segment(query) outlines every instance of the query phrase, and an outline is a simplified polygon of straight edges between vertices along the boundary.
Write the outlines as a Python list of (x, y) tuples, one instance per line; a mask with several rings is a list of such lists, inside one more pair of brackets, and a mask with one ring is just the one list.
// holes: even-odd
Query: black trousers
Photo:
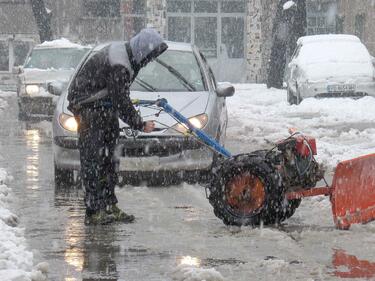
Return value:
[(117, 183), (116, 162), (114, 154), (119, 134), (119, 127), (118, 114), (107, 109), (103, 108), (95, 109), (91, 108), (82, 109), (76, 117), (79, 123), (78, 131), (79, 135), (79, 145), (81, 168), (81, 178), (83, 186), (85, 190), (85, 197), (86, 213), (91, 214), (118, 202), (114, 190)]

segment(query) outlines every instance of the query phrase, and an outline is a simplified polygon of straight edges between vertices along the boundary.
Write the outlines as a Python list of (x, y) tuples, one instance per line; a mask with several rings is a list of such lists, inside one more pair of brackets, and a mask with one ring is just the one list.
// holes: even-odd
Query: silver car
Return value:
[(298, 104), (304, 99), (310, 97), (322, 98), (335, 97), (352, 97), (357, 98), (369, 95), (375, 96), (375, 85), (373, 59), (358, 37), (351, 35), (318, 35), (301, 37), (298, 41), (296, 49), (286, 70), (284, 80), (287, 84), (288, 100), (289, 104)]
[(24, 66), (14, 71), (19, 72), (18, 79), (17, 90), (19, 110), (19, 120), (42, 119), (51, 119), (55, 108), (57, 97), (51, 94), (48, 89), (49, 83), (60, 83), (62, 87), (67, 85), (70, 77), (81, 60), (84, 56), (91, 48), (72, 43), (66, 39), (58, 39), (35, 46), (31, 53), (27, 56)]
[[(229, 84), (217, 85), (213, 73), (204, 57), (195, 46), (181, 43), (168, 42), (169, 47), (167, 51), (160, 56), (158, 61), (151, 62), (141, 70), (131, 87), (131, 98), (138, 99), (155, 100), (161, 98), (167, 99), (168, 103), (188, 118), (196, 127), (201, 128), (219, 142), (224, 145), (227, 123), (227, 116), (226, 97), (234, 94), (234, 88)], [(156, 120), (156, 128), (154, 132), (147, 134), (132, 131), (127, 125), (120, 121), (122, 129), (118, 147), (118, 168), (120, 176), (120, 185), (129, 183), (137, 185), (144, 181), (151, 185), (170, 184), (183, 180), (195, 182), (210, 169), (216, 157), (212, 151), (203, 145), (197, 140), (186, 134), (185, 127), (179, 124), (169, 115), (154, 109), (139, 107), (139, 111), (145, 120)], [(77, 124), (72, 113), (67, 109), (68, 103), (67, 98), (68, 88), (59, 98), (53, 120), (53, 143), (55, 174), (55, 180), (58, 180), (57, 184), (68, 184), (72, 182), (74, 175), (80, 168), (79, 152), (77, 146)], [(91, 51), (93, 52), (102, 47), (98, 46)], [(60, 91), (55, 88), (55, 92)]]

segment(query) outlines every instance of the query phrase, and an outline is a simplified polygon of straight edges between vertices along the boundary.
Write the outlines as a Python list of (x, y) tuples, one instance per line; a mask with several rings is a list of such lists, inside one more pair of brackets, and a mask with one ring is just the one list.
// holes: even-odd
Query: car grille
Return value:
[(183, 151), (188, 150), (199, 149), (203, 147), (203, 145), (194, 139), (187, 137), (168, 137), (164, 138), (146, 137), (141, 137), (134, 139), (131, 138), (127, 139), (124, 138), (120, 139), (120, 145), (122, 145), (122, 156), (127, 157), (140, 157), (151, 156), (166, 157), (177, 154), (181, 154)]
[(317, 98), (334, 98), (343, 97), (360, 98), (366, 96), (368, 96), (368, 94), (364, 92), (354, 92), (356, 93), (351, 92), (347, 93), (343, 92), (341, 93), (322, 93), (315, 96)]

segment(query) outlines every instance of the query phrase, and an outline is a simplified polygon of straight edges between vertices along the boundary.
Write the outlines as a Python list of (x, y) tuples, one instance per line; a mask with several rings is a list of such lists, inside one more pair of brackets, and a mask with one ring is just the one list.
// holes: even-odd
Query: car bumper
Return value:
[[(367, 82), (355, 83), (356, 87), (355, 91), (351, 92), (328, 92), (328, 87), (329, 83), (325, 82), (319, 83), (304, 83), (300, 85), (299, 90), (302, 99), (312, 97), (320, 98), (341, 97), (348, 97), (359, 98), (365, 96), (375, 96), (375, 82)], [(340, 84), (339, 82), (335, 84)]]
[(41, 118), (46, 117), (50, 118), (53, 116), (55, 107), (55, 103), (52, 97), (32, 97), (24, 96), (19, 98), (19, 102), (20, 110), (28, 116), (31, 117)]
[[(117, 149), (116, 157), (118, 160), (118, 168), (119, 172), (148, 172), (171, 171), (173, 172), (186, 171), (207, 170), (211, 168), (213, 157), (213, 152), (196, 141), (182, 138), (176, 139), (166, 139), (162, 140), (154, 139), (150, 140), (146, 139), (142, 140), (140, 139), (135, 141), (120, 139)], [(54, 159), (56, 166), (62, 169), (69, 169), (80, 170), (80, 161), (78, 147), (78, 139), (73, 137), (54, 137)]]

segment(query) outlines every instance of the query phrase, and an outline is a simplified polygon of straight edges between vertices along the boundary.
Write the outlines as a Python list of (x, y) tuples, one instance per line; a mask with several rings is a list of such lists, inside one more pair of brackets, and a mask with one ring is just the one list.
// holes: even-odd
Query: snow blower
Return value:
[[(141, 100), (133, 100), (134, 105), (157, 109), (159, 114), (161, 110), (169, 114), (178, 122), (186, 127), (189, 134), (221, 156), (213, 164), (210, 178), (206, 187), (207, 197), (214, 210), (214, 214), (227, 225), (247, 225), (272, 224), (279, 223), (292, 216), (304, 197), (323, 195), (330, 196), (332, 207), (333, 218), (337, 228), (342, 229), (348, 229), (352, 223), (365, 223), (375, 220), (375, 154), (370, 155), (342, 162), (337, 165), (331, 186), (328, 185), (324, 178), (324, 169), (314, 158), (317, 153), (316, 140), (290, 129), (290, 137), (276, 143), (271, 150), (260, 150), (245, 154), (233, 155), (222, 146), (214, 139), (201, 130), (196, 128), (182, 115), (168, 104), (164, 98), (155, 101)], [(315, 185), (323, 179), (326, 185), (320, 188)]]

